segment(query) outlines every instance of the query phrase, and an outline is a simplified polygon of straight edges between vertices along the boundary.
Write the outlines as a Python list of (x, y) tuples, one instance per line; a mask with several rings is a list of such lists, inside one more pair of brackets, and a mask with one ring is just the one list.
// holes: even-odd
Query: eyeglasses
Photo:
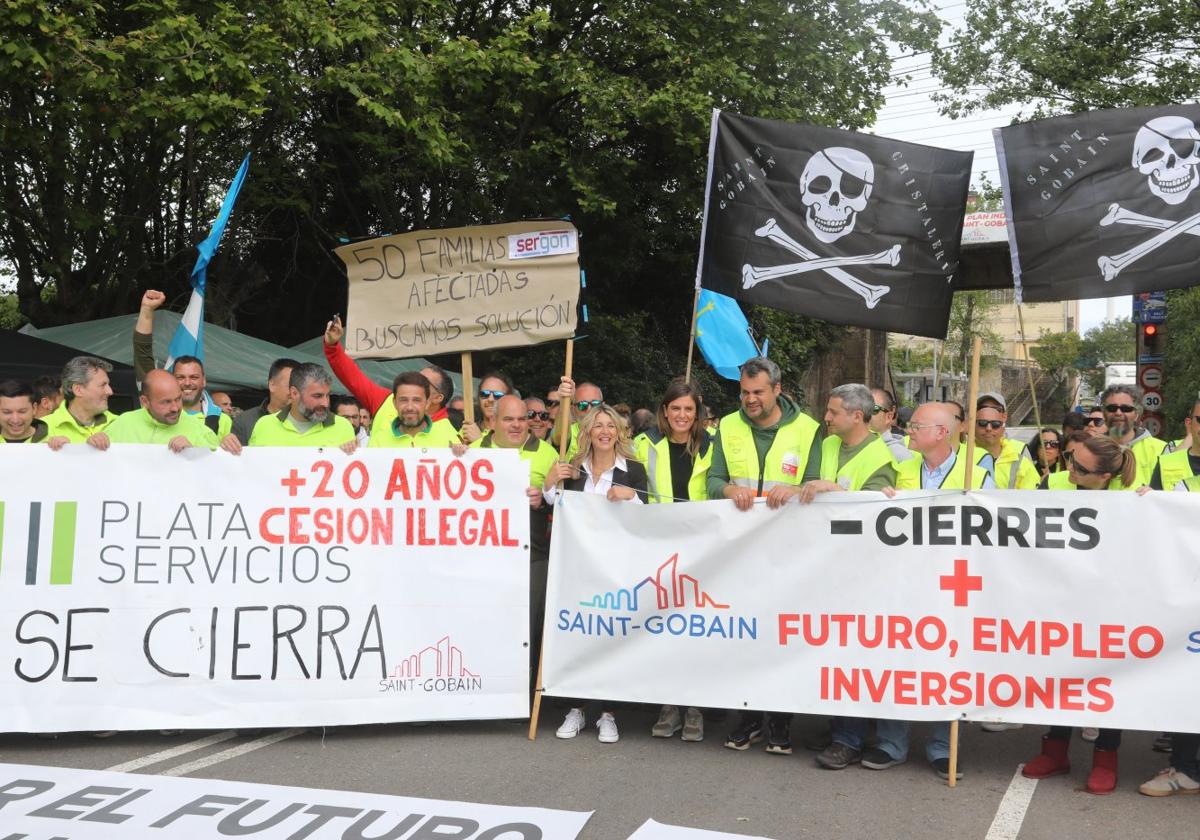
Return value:
[(576, 404), (577, 409), (582, 412), (586, 411), (590, 408), (594, 408), (603, 404), (603, 400), (599, 399), (594, 399), (589, 401), (578, 401)]
[(921, 430), (936, 428), (945, 428), (945, 426), (940, 424), (920, 423), (909, 422), (906, 427), (910, 433), (917, 433), (923, 431)]
[(538, 419), (543, 421), (547, 421), (550, 419), (550, 415), (548, 411), (535, 411), (531, 410), (527, 412), (527, 419), (531, 420)]
[(1103, 417), (1097, 418), (1092, 418), (1088, 417), (1086, 421), (1088, 425), (1097, 426), (1104, 425), (1105, 421)]
[(1004, 426), (1004, 421), (1000, 420), (994, 420), (976, 419), (976, 426), (981, 429), (987, 429), (998, 430)]
[(1106, 471), (1089, 469), (1081, 466), (1075, 458), (1072, 452), (1068, 457), (1071, 468), (1073, 471), (1082, 476), (1087, 476), (1100, 475), (1106, 473)]
[(872, 414), (875, 415), (881, 413), (885, 413), (891, 410), (877, 404), (872, 407), (873, 409)]
[(505, 396), (507, 392), (495, 390), (479, 390), (480, 399), (488, 397), (497, 400)]
[(544, 401), (548, 408), (557, 408), (561, 401), (554, 399), (548, 399)]
[(1126, 413), (1131, 413), (1136, 412), (1137, 408), (1133, 405), (1119, 404), (1107, 404), (1103, 407), (1106, 412), (1113, 413), (1119, 412)]
[(1050, 449), (1059, 449), (1061, 445), (1058, 441), (1052, 440), (1043, 440), (1041, 445), (1045, 448)]

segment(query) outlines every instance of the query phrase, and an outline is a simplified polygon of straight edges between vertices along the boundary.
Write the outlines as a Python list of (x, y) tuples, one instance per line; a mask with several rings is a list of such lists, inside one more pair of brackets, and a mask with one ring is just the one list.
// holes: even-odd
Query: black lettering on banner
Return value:
[(51, 790), (56, 785), (52, 782), (41, 780), (17, 779), (0, 787), (0, 811), (4, 810), (8, 805), (19, 801), (36, 797)]
[(238, 607), (234, 608), (233, 647), (231, 670), (231, 676), (233, 680), (262, 680), (262, 674), (238, 674), (238, 656), (240, 650), (248, 649), (253, 645), (240, 642), (240, 620), (243, 612), (268, 612), (268, 606), (253, 606), (249, 607)]
[[(237, 809), (223, 817), (217, 825), (217, 831), (223, 835), (245, 835), (260, 832), (277, 826), (305, 807), (305, 803), (291, 803), (282, 807), (279, 811), (252, 824), (248, 824), (243, 820), (268, 803), (266, 799), (255, 799), (246, 802)], [(293, 836), (307, 836), (302, 834), (293, 834)]]
[(235, 797), (215, 795), (203, 795), (182, 806), (170, 814), (151, 824), (151, 828), (163, 828), (171, 825), (184, 816), (197, 816), (204, 817), (219, 816), (224, 809), (215, 806), (229, 806), (238, 805), (247, 801), (244, 797)]
[(930, 529), (928, 545), (945, 545), (952, 546), (957, 544), (954, 535), (953, 515), (956, 509), (948, 506), (930, 506), (928, 510)]
[(887, 525), (892, 519), (905, 520), (908, 516), (907, 511), (901, 508), (893, 507), (888, 507), (876, 518), (876, 535), (881, 542), (889, 546), (899, 546), (906, 543), (908, 538), (903, 533), (895, 535), (888, 532)]
[(380, 280), (385, 274), (384, 262), (375, 256), (367, 257), (362, 256), (363, 253), (371, 253), (375, 251), (375, 246), (365, 246), (355, 249), (350, 253), (357, 259), (359, 265), (366, 263), (374, 263), (378, 268), (378, 273), (373, 276), (368, 276), (364, 275), (358, 278), (364, 281), (373, 282)]
[[(379, 679), (385, 679), (387, 670), (382, 631), (377, 606), (373, 604), (363, 629), (363, 633), (358, 648), (354, 664), (349, 677), (355, 679), (359, 665), (365, 653), (378, 653), (380, 664)], [(367, 647), (368, 636), (374, 627), (374, 646)]]
[[(999, 547), (1008, 547), (1010, 538), (1014, 544), (1027, 549), (1029, 544), (1025, 537), (1030, 524), (1029, 514), (1024, 509), (1009, 507), (999, 507), (997, 511), (998, 543)], [(1014, 518), (1018, 524), (1014, 526), (1009, 520)]]
[(364, 830), (373, 826), (379, 818), (385, 816), (386, 812), (379, 810), (371, 810), (362, 815), (357, 821), (342, 833), (340, 840), (397, 840), (405, 836), (412, 827), (426, 816), (422, 814), (410, 814), (406, 815), (384, 833), (372, 833), (369, 837), (364, 834)]
[(1068, 518), (1068, 523), (1072, 531), (1082, 538), (1073, 538), (1067, 543), (1071, 548), (1079, 550), (1092, 550), (1098, 545), (1100, 536), (1098, 530), (1093, 524), (1097, 516), (1097, 511), (1093, 509), (1081, 508), (1072, 510)]
[[(310, 679), (310, 674), (292, 636), (307, 624), (307, 617), (304, 609), (296, 605), (275, 605), (273, 612), (273, 645), (271, 679), (275, 680), (278, 672), (280, 640), (286, 638), (295, 659), (305, 679)], [(291, 610), (298, 614), (298, 624), (281, 632), (280, 627), (280, 613), (284, 610)]]
[[(474, 836), (479, 828), (479, 822), (470, 819), (444, 816), (432, 816), (405, 840), (463, 840)], [(446, 828), (457, 828), (460, 833), (452, 834), (442, 830)]]
[(151, 789), (134, 789), (126, 795), (93, 812), (86, 814), (80, 818), (80, 822), (95, 822), (107, 824), (120, 824), (132, 818), (136, 815), (118, 813), (119, 808), (150, 793)]
[[(509, 823), (491, 827), (478, 835), (474, 840), (540, 840), (544, 837), (540, 827), (529, 823)], [(519, 837), (509, 837), (519, 833)]]
[(43, 636), (25, 637), (22, 632), (26, 621), (35, 616), (42, 616), (50, 619), (56, 626), (60, 620), (52, 613), (42, 610), (34, 610), (23, 616), (18, 622), (16, 629), (16, 639), (19, 644), (27, 644), (44, 643), (50, 646), (53, 657), (50, 665), (45, 672), (39, 675), (30, 675), (25, 673), (21, 667), (23, 659), (18, 656), (14, 665), (14, 671), (19, 678), (26, 682), (40, 682), (44, 680), (57, 669), (60, 657), (57, 644), (52, 638)]
[(990, 509), (978, 506), (966, 506), (962, 509), (961, 532), (961, 544), (969, 545), (976, 541), (981, 545), (988, 546), (992, 545), (989, 533), (993, 525)]
[(150, 622), (144, 635), (143, 644), (143, 651), (146, 661), (159, 673), (172, 678), (187, 678), (191, 675), (187, 673), (170, 671), (160, 665), (151, 652), (151, 636), (159, 623), (170, 616), (183, 613), (187, 614), (191, 612), (190, 608), (177, 608), (158, 615)]
[(1038, 508), (1035, 513), (1037, 525), (1035, 535), (1037, 548), (1060, 549), (1064, 548), (1066, 544), (1063, 539), (1051, 536), (1062, 533), (1062, 524), (1061, 520), (1065, 511), (1061, 508)]
[[(105, 804), (107, 799), (128, 793), (131, 789), (100, 786), (87, 786), (62, 798), (30, 812), (28, 816), (52, 819), (69, 820), (83, 817), (96, 806)], [(115, 821), (121, 822), (128, 817)]]
[[(339, 674), (343, 681), (347, 676), (341, 651), (337, 644), (336, 635), (346, 629), (350, 622), (349, 612), (344, 607), (333, 605), (323, 605), (318, 608), (317, 660), (316, 673), (316, 679), (321, 679), (323, 672), (323, 661), (324, 639), (328, 638), (332, 646), (337, 662)], [(333, 630), (326, 630), (325, 619), (326, 610), (341, 613), (342, 623)]]

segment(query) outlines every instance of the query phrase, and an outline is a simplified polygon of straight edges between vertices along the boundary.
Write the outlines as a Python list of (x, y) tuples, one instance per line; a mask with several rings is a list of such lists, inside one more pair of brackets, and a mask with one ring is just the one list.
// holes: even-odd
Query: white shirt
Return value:
[[(614, 465), (598, 476), (594, 476), (589, 462), (583, 472), (586, 477), (583, 492), (607, 495), (609, 489), (613, 488), (613, 471), (618, 468), (627, 472), (627, 461), (621, 454), (617, 453), (614, 461)], [(547, 504), (553, 506), (558, 496), (558, 486), (556, 485), (548, 490), (543, 489), (543, 496)], [(631, 501), (639, 504), (643, 503), (641, 498), (636, 493)]]

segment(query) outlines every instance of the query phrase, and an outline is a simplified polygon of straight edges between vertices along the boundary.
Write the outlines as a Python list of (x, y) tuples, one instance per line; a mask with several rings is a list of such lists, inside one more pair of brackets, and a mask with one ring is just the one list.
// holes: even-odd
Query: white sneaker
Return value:
[(556, 732), (556, 737), (562, 739), (570, 739), (576, 737), (583, 729), (585, 725), (585, 718), (582, 709), (578, 708), (571, 708), (567, 714), (562, 724)]
[(619, 735), (615, 719), (612, 714), (606, 712), (602, 714), (596, 723), (599, 731), (598, 740), (602, 743), (614, 743), (618, 741)]
[(671, 705), (665, 705), (661, 708), (659, 717), (652, 729), (652, 736), (658, 738), (671, 738), (682, 729), (682, 723), (678, 707)]
[(988, 732), (1002, 732), (1011, 730), (1015, 730), (1023, 728), (1023, 724), (1015, 723), (993, 722), (980, 724), (982, 730)]
[(1085, 727), (1081, 729), (1081, 738), (1086, 742), (1095, 742), (1099, 735), (1099, 729), (1092, 727)]
[(703, 716), (699, 709), (692, 707), (688, 707), (686, 711), (684, 724), (682, 730), (682, 741), (698, 742), (703, 740)]

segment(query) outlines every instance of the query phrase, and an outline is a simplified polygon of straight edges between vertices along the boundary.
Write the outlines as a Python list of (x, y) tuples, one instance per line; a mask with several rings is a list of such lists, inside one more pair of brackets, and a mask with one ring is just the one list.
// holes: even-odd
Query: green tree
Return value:
[(1191, 410), (1200, 393), (1200, 320), (1200, 288), (1193, 287), (1189, 289), (1168, 291), (1166, 331), (1167, 351), (1164, 360), (1163, 380), (1164, 414), (1167, 424), (1167, 435), (1173, 439), (1184, 435), (1182, 420)]
[(1055, 385), (1054, 394), (1059, 396), (1061, 400), (1060, 408), (1065, 411), (1070, 409), (1071, 401), (1074, 392), (1072, 388), (1062, 386), (1069, 385), (1072, 376), (1080, 365), (1083, 346), (1083, 340), (1075, 331), (1052, 333), (1043, 331), (1037, 340), (1037, 344), (1030, 348), (1030, 354), (1040, 367), (1044, 375), (1049, 376)]
[(1098, 393), (1104, 388), (1104, 365), (1111, 363), (1131, 363), (1136, 361), (1136, 336), (1134, 324), (1129, 318), (1122, 318), (1109, 322), (1105, 322), (1088, 330), (1083, 337), (1080, 348), (1081, 364), (1085, 371), (1085, 376), (1091, 389)]
[(999, 307), (989, 291), (955, 292), (952, 302), (947, 335), (944, 345), (943, 368), (947, 371), (970, 374), (974, 337), (982, 338), (981, 353), (981, 370), (997, 364), (1002, 352), (1002, 337), (988, 326)]

